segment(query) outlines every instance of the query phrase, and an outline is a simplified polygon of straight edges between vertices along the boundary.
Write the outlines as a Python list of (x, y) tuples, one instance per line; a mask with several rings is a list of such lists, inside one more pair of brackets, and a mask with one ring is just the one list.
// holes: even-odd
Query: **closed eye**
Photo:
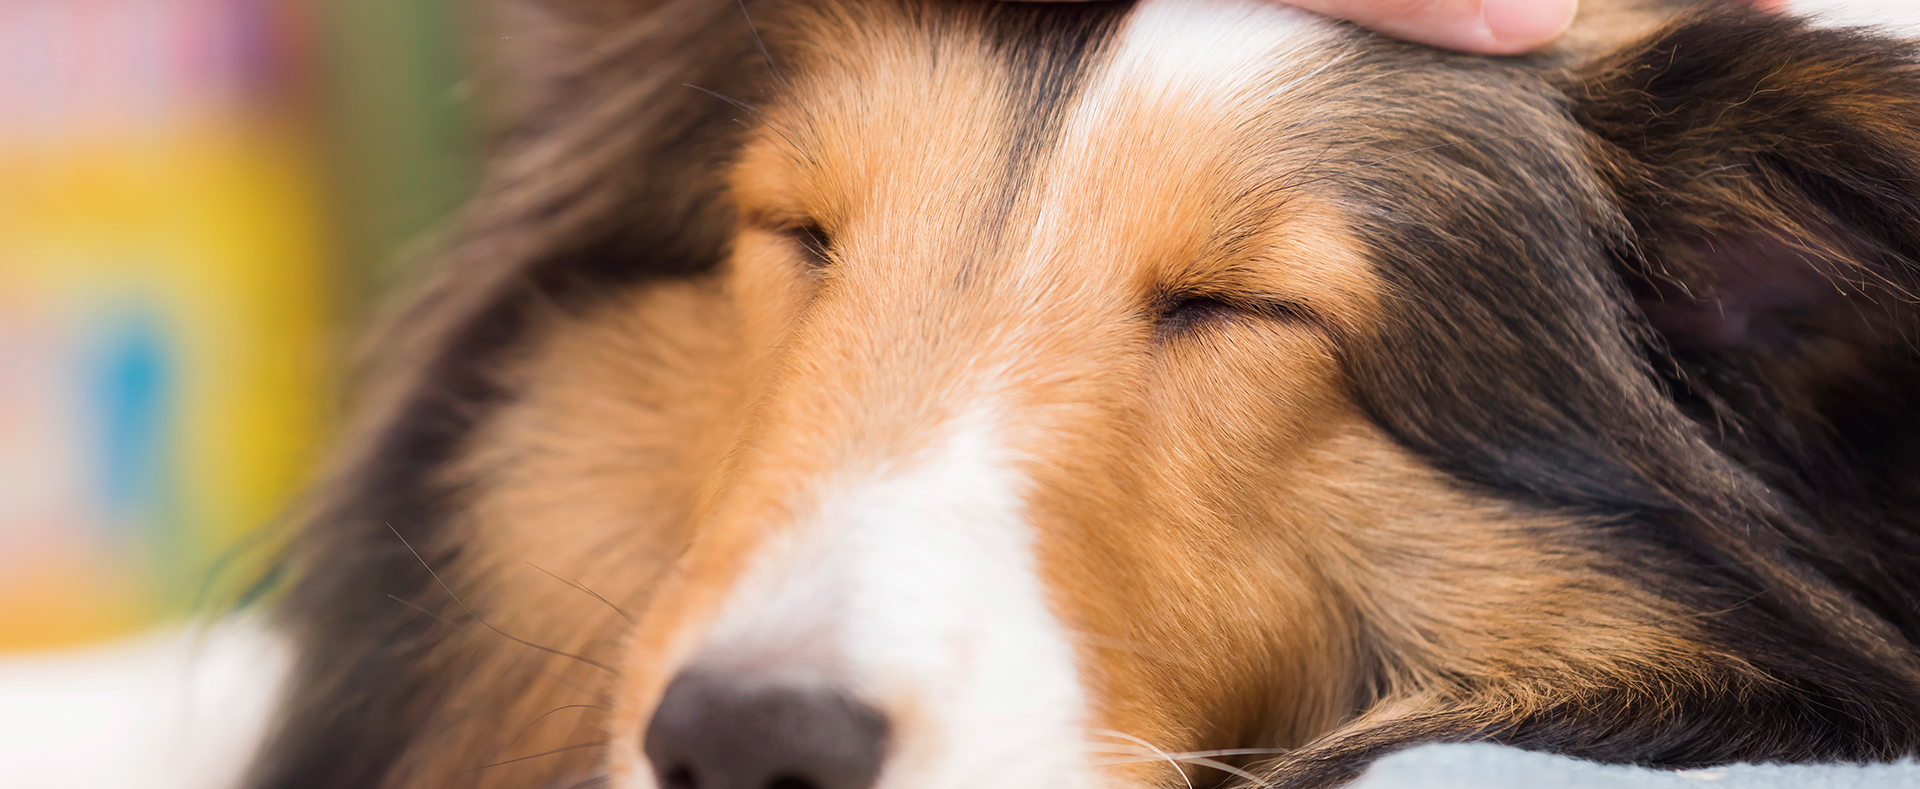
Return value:
[(1285, 300), (1200, 293), (1186, 293), (1163, 296), (1156, 321), (1156, 331), (1163, 336), (1170, 336), (1229, 321), (1248, 318), (1284, 322), (1308, 322), (1312, 316), (1302, 305)]
[(816, 272), (827, 267), (831, 263), (832, 239), (815, 223), (801, 223), (781, 229), (782, 233), (790, 239), (800, 251), (808, 270)]

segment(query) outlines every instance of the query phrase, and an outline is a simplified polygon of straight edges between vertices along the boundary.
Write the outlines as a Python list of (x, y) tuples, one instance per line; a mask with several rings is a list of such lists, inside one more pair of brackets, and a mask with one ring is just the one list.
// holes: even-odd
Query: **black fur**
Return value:
[[(1309, 788), (1350, 777), (1377, 755), (1420, 741), (1490, 740), (1613, 762), (1682, 767), (1736, 761), (1878, 760), (1920, 753), (1920, 417), (1912, 406), (1920, 374), (1913, 300), (1920, 292), (1920, 57), (1911, 45), (1868, 33), (1820, 30), (1711, 2), (1707, 10), (1617, 54), (1484, 60), (1381, 41), (1323, 90), (1337, 152), (1300, 178), (1346, 205), (1395, 301), (1381, 332), (1347, 349), (1344, 362), (1370, 415), (1404, 444), (1475, 491), (1602, 525), (1548, 537), (1609, 559), (1606, 569), (1697, 611), (1715, 650), (1736, 657), (1716, 676), (1678, 676), (1645, 666), (1646, 686), (1602, 688), (1538, 709), (1500, 705), (1501, 681), (1550, 682), (1552, 677), (1458, 678), (1461, 705), (1308, 746), (1266, 767), (1275, 786)], [(251, 782), (260, 789), (382, 786), (407, 748), (423, 747), (447, 670), (418, 660), (450, 632), (387, 598), (431, 598), (436, 588), (389, 524), (437, 564), (457, 554), (457, 536), (439, 532), (449, 496), (433, 475), (490, 410), (513, 396), (488, 374), (542, 305), (585, 299), (617, 284), (702, 271), (720, 259), (731, 223), (714, 180), (745, 111), (677, 84), (686, 81), (749, 103), (778, 88), (732, 4), (672, 0), (595, 37), (544, 81), (550, 92), (504, 140), (486, 188), (445, 265), (449, 280), (400, 321), (374, 382), (387, 388), (295, 550), (286, 615), (304, 651), (293, 696)], [(1028, 75), (1009, 182), (1048, 148), (1054, 120), (1124, 7), (1010, 9), (999, 16), (1009, 68)], [(1753, 311), (1753, 324), (1718, 325), (1727, 308)]]
[[(1525, 713), (1443, 712), (1282, 761), (1274, 772), (1282, 786), (1312, 786), (1409, 741), (1483, 739), (1614, 762), (1679, 767), (1738, 761), (1881, 761), (1920, 751), (1920, 664), (1916, 664), (1920, 524), (1913, 508), (1914, 365), (1912, 286), (1920, 272), (1919, 72), (1911, 45), (1856, 31), (1819, 30), (1742, 9), (1718, 9), (1618, 54), (1561, 74), (1433, 56), (1449, 85), (1435, 90), (1416, 66), (1383, 101), (1421, 119), (1374, 148), (1382, 157), (1428, 144), (1448, 147), (1359, 169), (1337, 181), (1361, 214), (1377, 266), (1404, 297), (1389, 330), (1348, 360), (1375, 420), (1465, 484), (1548, 511), (1567, 512), (1613, 524), (1553, 536), (1612, 559), (1610, 570), (1698, 612), (1714, 647), (1747, 663), (1717, 676), (1666, 676), (1658, 690), (1618, 687)], [(1760, 328), (1704, 348), (1700, 338), (1647, 320), (1649, 312), (1746, 310), (1738, 294), (1693, 302), (1762, 266), (1804, 266), (1818, 276), (1788, 278)], [(1468, 678), (1458, 690), (1468, 698), (1494, 689)]]
[[(738, 7), (682, 2), (661, 4), (656, 13), (604, 33), (607, 40), (570, 56), (547, 77), (550, 91), (522, 122), (502, 130), (479, 197), (467, 210), (462, 231), (441, 257), (438, 278), (379, 335), (360, 389), (361, 443), (344, 447), (286, 561), (295, 575), (280, 614), (302, 649), (276, 726), (247, 780), (253, 787), (376, 787), (392, 779), (402, 754), (437, 735), (428, 726), (443, 701), (445, 677), (459, 668), (424, 664), (436, 645), (459, 634), (396, 600), (427, 601), (438, 609), (446, 598), (421, 563), (442, 567), (458, 555), (460, 535), (442, 533), (458, 495), (435, 476), (473, 428), (513, 395), (489, 372), (525, 334), (539, 310), (591, 300), (624, 284), (703, 271), (721, 257), (729, 219), (710, 182), (728, 148), (734, 107), (679, 83), (699, 83), (721, 92), (739, 90), (738, 64), (750, 53)], [(669, 83), (645, 97), (645, 118), (594, 115), (626, 85), (649, 79)], [(610, 172), (659, 172), (657, 180), (608, 178)], [(730, 44), (716, 54), (708, 39)], [(638, 212), (654, 221), (622, 221)]]

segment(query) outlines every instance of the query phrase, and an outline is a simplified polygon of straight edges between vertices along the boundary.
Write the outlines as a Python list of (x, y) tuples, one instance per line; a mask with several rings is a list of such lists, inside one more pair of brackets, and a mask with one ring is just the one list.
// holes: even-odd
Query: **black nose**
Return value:
[(685, 671), (670, 683), (647, 730), (643, 745), (662, 789), (867, 789), (873, 785), (883, 760), (888, 724), (880, 713), (830, 688), (798, 685), (717, 672)]

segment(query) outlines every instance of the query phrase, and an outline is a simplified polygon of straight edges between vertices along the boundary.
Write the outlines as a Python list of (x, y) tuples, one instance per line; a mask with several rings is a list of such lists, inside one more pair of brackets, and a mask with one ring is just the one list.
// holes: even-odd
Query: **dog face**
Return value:
[[(657, 73), (552, 81), (554, 95), (605, 82), (503, 164), (464, 254), (525, 261), (462, 269), (402, 328), (401, 372), (331, 506), (314, 527), (293, 608), (314, 656), (262, 785), (325, 773), (341, 784), (712, 788), (1138, 787), (1253, 776), (1300, 787), (1340, 780), (1379, 751), (1422, 739), (1491, 738), (1618, 760), (1669, 763), (1905, 753), (1920, 727), (1901, 700), (1920, 698), (1897, 562), (1844, 574), (1846, 558), (1913, 539), (1868, 523), (1888, 495), (1858, 491), (1842, 517), (1809, 516), (1805, 503), (1840, 490), (1806, 469), (1836, 457), (1865, 481), (1905, 450), (1867, 446), (1835, 413), (1881, 433), (1907, 430), (1897, 397), (1862, 394), (1913, 370), (1901, 293), (1920, 201), (1891, 197), (1866, 210), (1851, 196), (1904, 189), (1913, 123), (1848, 116), (1863, 94), (1920, 108), (1905, 56), (1813, 51), (1863, 41), (1727, 13), (1660, 31), (1671, 12), (1625, 4), (1592, 10), (1564, 50), (1529, 61), (1483, 61), (1375, 39), (1304, 13), (1252, 0), (1148, 0), (1128, 8), (853, 2), (770, 10), (764, 61), (674, 45), (723, 28), (715, 11), (669, 6), (608, 40), (711, 85), (661, 105)], [(1705, 728), (1751, 715), (1820, 718), (1779, 740), (1702, 738)], [(1812, 137), (1880, 159), (1841, 173), (1785, 141)], [(1804, 77), (1783, 105), (1737, 109)], [(1717, 418), (1747, 426), (1734, 438), (1703, 428)], [(597, 47), (588, 75), (621, 62)]]
[[(1278, 735), (1297, 743), (1351, 706), (1351, 680), (1333, 669), (1350, 637), (1306, 548), (1331, 521), (1369, 522), (1356, 481), (1323, 467), (1358, 452), (1398, 461), (1345, 392), (1335, 358), (1340, 335), (1361, 330), (1377, 293), (1333, 210), (1284, 191), (1309, 152), (1272, 134), (1292, 110), (1268, 97), (1323, 63), (1284, 58), (1290, 49), (1327, 47), (1342, 34), (1302, 13), (1247, 4), (1173, 11), (1143, 6), (1109, 53), (1053, 51), (1062, 84), (1020, 86), (984, 29), (929, 27), (882, 15), (816, 19), (809, 39), (836, 43), (796, 70), (805, 75), (735, 165), (731, 191), (743, 220), (727, 279), (747, 319), (746, 347), (766, 349), (760, 394), (686, 562), (640, 629), (629, 673), (634, 746), (652, 705), (677, 671), (732, 684), (797, 682), (854, 694), (887, 721), (887, 782), (958, 787), (989, 780), (1011, 762), (1032, 786), (1094, 785), (1091, 755), (1140, 755), (1140, 741), (1189, 750)], [(1178, 46), (1199, 31), (1230, 32), (1223, 61), (1200, 63)], [(1205, 151), (1178, 169), (1161, 165), (1171, 149)], [(661, 759), (690, 750), (662, 739)], [(1074, 58), (1104, 60), (1081, 75)]]
[[(763, 381), (686, 558), (637, 630), (615, 739), (624, 772), (646, 774), (640, 743), (655, 742), (653, 769), (697, 776), (739, 756), (704, 755), (703, 735), (667, 730), (725, 723), (674, 721), (680, 707), (719, 706), (734, 688), (790, 683), (854, 696), (886, 724), (886, 786), (1102, 786), (1104, 773), (1171, 779), (1153, 753), (1304, 744), (1359, 704), (1357, 606), (1376, 606), (1425, 629), (1458, 634), (1471, 611), (1380, 597), (1408, 567), (1528, 566), (1524, 594), (1549, 601), (1594, 575), (1581, 561), (1555, 561), (1519, 534), (1552, 518), (1454, 488), (1367, 419), (1337, 361), (1381, 323), (1384, 295), (1338, 193), (1308, 183), (1330, 171), (1316, 156), (1355, 161), (1316, 116), (1347, 83), (1325, 75), (1362, 57), (1352, 34), (1301, 12), (1258, 3), (1147, 2), (1123, 19), (1089, 18), (1077, 39), (1013, 55), (999, 53), (988, 19), (926, 23), (891, 9), (804, 18), (793, 65), (792, 95), (779, 97), (732, 169), (731, 194), (742, 221), (726, 276)], [(1569, 599), (1566, 615), (1597, 627), (1615, 615)], [(1657, 608), (1625, 594), (1611, 599), (1649, 620)], [(1533, 623), (1512, 622), (1505, 638), (1531, 638)], [(1442, 581), (1421, 588), (1471, 600)]]

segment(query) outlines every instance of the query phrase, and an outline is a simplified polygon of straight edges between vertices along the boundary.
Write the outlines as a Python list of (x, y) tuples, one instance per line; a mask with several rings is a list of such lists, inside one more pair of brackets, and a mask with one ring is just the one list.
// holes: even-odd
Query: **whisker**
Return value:
[(609, 774), (604, 774), (591, 777), (577, 783), (568, 785), (565, 789), (584, 789), (595, 786), (603, 786), (606, 782), (611, 781), (613, 776)]
[[(1266, 787), (1267, 781), (1241, 768), (1213, 759), (1192, 754), (1170, 753), (1165, 756), (1183, 763), (1209, 768), (1230, 774), (1251, 782), (1255, 786)], [(1160, 761), (1165, 760), (1160, 756), (1140, 756), (1130, 755), (1125, 758), (1115, 758), (1103, 760), (1095, 763), (1103, 766)], [(1267, 753), (1267, 749), (1247, 749)]]
[(1280, 755), (1291, 753), (1294, 749), (1280, 748), (1242, 748), (1238, 749), (1225, 749), (1185, 752), (1170, 752), (1165, 754), (1177, 758), (1206, 758), (1228, 756), (1263, 755), (1263, 756)]
[(610, 708), (602, 705), (588, 704), (571, 704), (558, 707), (541, 714), (529, 722), (525, 727), (503, 746), (499, 750), (507, 750), (517, 743), (541, 721), (554, 714), (569, 709), (592, 709), (605, 710)]
[(463, 774), (544, 757), (566, 752), (588, 748), (602, 747), (606, 744), (604, 740), (594, 742), (571, 745), (532, 755), (510, 759), (464, 770)]
[(1154, 746), (1145, 740), (1119, 731), (1103, 729), (1096, 729), (1091, 732), (1097, 735), (1112, 737), (1132, 742), (1157, 754), (1171, 765), (1181, 777), (1188, 789), (1195, 789), (1194, 785), (1181, 761), (1174, 759), (1164, 751)]
[(516, 643), (557, 656), (573, 659), (598, 668), (611, 674), (616, 672), (612, 668), (592, 659), (533, 643), (506, 633), (485, 620), (464, 603), (438, 575), (417, 551), (391, 523), (386, 523), (389, 529), (416, 558), (451, 599), (476, 621), (501, 636)]
[(1268, 785), (1265, 780), (1241, 768), (1213, 759), (1202, 757), (1179, 758), (1179, 761), (1224, 772), (1249, 782), (1254, 787), (1264, 787)]
[(557, 575), (534, 564), (530, 561), (525, 561), (527, 565), (549, 576), (591, 596), (605, 604), (623, 617), (630, 624), (637, 624), (637, 618), (619, 605), (613, 603), (576, 580), (570, 580)]
[(780, 137), (796, 155), (813, 164), (813, 158), (776, 124), (768, 113), (755, 106), (703, 87), (689, 83), (681, 83), (685, 87), (695, 89), (727, 103), (741, 110), (752, 114), (763, 121), (765, 127)]
[[(603, 693), (589, 690), (574, 683), (564, 676), (518, 656), (509, 655), (508, 657), (518, 663), (532, 668), (536, 671), (552, 678), (568, 688), (587, 696), (606, 698)], [(388, 598), (464, 634), (468, 632), (467, 628), (417, 604), (388, 593)]]
[(703, 87), (689, 83), (682, 83), (684, 87), (695, 89), (727, 103), (743, 111), (748, 112), (766, 121), (770, 117), (761, 109), (745, 102)]
[(790, 96), (795, 94), (792, 87), (770, 53), (751, 16), (745, 0), (737, 0), (737, 4), (746, 23), (751, 37), (754, 43), (766, 62), (771, 73), (787, 90)]

